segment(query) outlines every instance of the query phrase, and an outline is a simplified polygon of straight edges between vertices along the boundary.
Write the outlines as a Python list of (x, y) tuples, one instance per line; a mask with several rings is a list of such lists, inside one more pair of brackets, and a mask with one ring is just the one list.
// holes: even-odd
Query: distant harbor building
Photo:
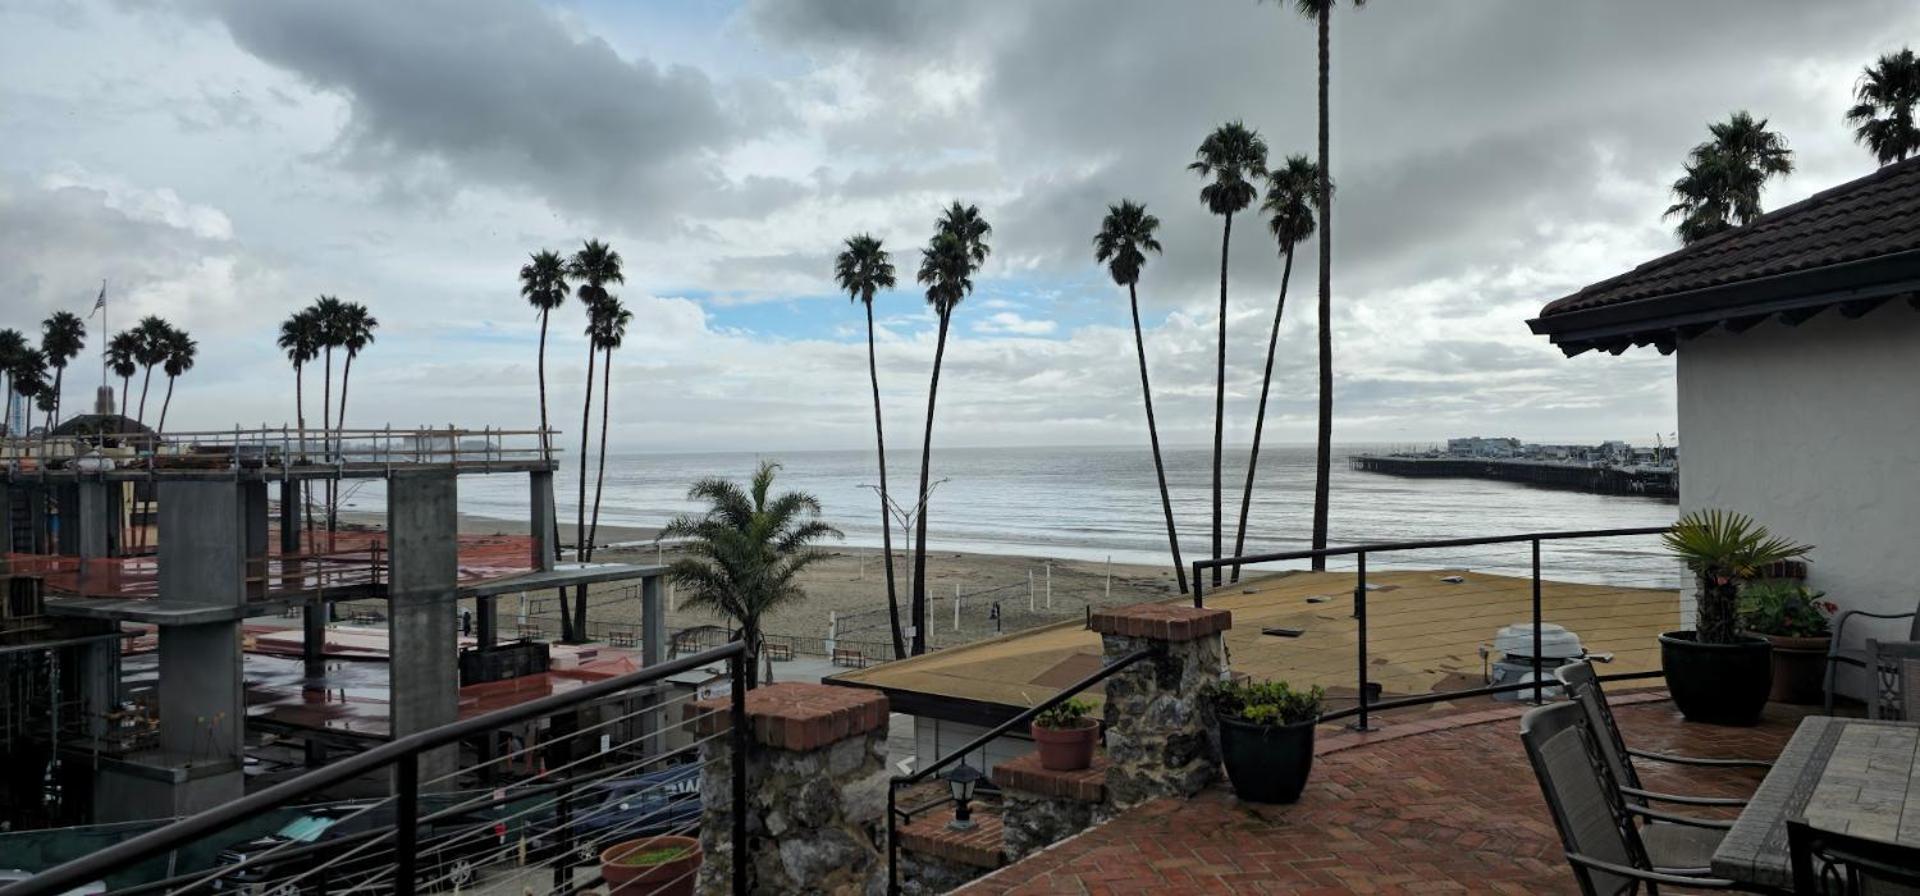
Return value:
[[(1807, 579), (1844, 609), (1904, 615), (1894, 619), (1853, 618), (1839, 632), (1842, 649), (1860, 649), (1865, 639), (1904, 640), (1918, 636), (1912, 543), (1920, 523), (1920, 309), (1920, 157), (1896, 163), (1762, 216), (1750, 224), (1703, 240), (1547, 304), (1529, 326), (1571, 356), (1594, 350), (1615, 354), (1646, 345), (1676, 356), (1678, 427), (1686, 440), (1689, 471), (1678, 494), (1681, 511), (1718, 507), (1750, 515), (1783, 537), (1817, 546)], [(1867, 690), (1865, 678), (1848, 669), (1841, 683), (1857, 695)]]
[(1492, 479), (1538, 486), (1591, 492), (1675, 499), (1678, 495), (1677, 449), (1671, 446), (1637, 447), (1615, 439), (1591, 446), (1525, 443), (1514, 437), (1471, 437), (1447, 439), (1445, 451), (1354, 455), (1348, 465), (1357, 471), (1415, 477), (1454, 477)]

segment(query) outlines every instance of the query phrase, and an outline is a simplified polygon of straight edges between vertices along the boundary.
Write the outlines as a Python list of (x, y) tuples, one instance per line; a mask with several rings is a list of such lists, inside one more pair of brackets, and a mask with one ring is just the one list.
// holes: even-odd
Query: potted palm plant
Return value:
[(697, 874), (702, 861), (702, 851), (699, 840), (683, 836), (659, 835), (617, 843), (601, 853), (602, 878), (611, 894), (660, 894), (667, 896), (690, 896), (695, 892)]
[(1765, 638), (1771, 646), (1772, 687), (1769, 700), (1798, 705), (1820, 704), (1823, 699), (1825, 667), (1830, 641), (1830, 617), (1838, 608), (1823, 593), (1798, 582), (1779, 579), (1769, 579), (1751, 583), (1742, 589), (1739, 601), (1739, 620), (1743, 631)]
[(1090, 767), (1100, 724), (1088, 716), (1092, 705), (1074, 697), (1038, 713), (1032, 722), (1031, 733), (1036, 744), (1041, 765), (1047, 770), (1068, 771), (1084, 769)]
[(1660, 636), (1664, 674), (1672, 700), (1688, 720), (1719, 724), (1742, 725), (1755, 723), (1770, 693), (1772, 681), (1771, 646), (1764, 638), (1740, 632), (1738, 608), (1741, 588), (1767, 568), (1784, 561), (1803, 558), (1813, 547), (1777, 537), (1745, 515), (1715, 509), (1690, 512), (1662, 537), (1668, 549), (1693, 572), (1696, 582), (1696, 628), (1669, 632)]
[(1223, 682), (1210, 687), (1207, 700), (1216, 721), (1222, 759), (1235, 794), (1245, 801), (1264, 803), (1292, 803), (1299, 799), (1311, 771), (1316, 728), (1321, 714), (1325, 695), (1319, 686), (1299, 691), (1283, 681), (1259, 682)]

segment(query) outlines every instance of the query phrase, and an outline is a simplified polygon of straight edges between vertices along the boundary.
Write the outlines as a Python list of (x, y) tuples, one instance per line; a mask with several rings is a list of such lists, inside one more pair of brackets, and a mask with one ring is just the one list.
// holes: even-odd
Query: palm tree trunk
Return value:
[[(331, 346), (324, 348), (323, 400), (322, 407), (323, 414), (322, 449), (323, 458), (330, 462), (332, 458), (331, 379)], [(334, 511), (334, 479), (329, 478), (323, 486), (325, 497), (324, 519), (328, 536), (329, 551), (333, 546), (333, 534), (336, 529), (336, 519)]]
[[(593, 399), (593, 378), (598, 347), (589, 338), (589, 365), (586, 378), (586, 390), (582, 416), (575, 539), (576, 543), (575, 559), (582, 562), (591, 558), (591, 546), (587, 540), (586, 521), (586, 457)], [(575, 587), (575, 620), (571, 640), (577, 643), (586, 641), (587, 586), (581, 585)], [(563, 614), (563, 628), (568, 625)]]
[[(351, 368), (354, 358), (354, 354), (349, 352), (343, 366), (342, 385), (342, 390), (335, 421), (342, 433), (344, 432), (344, 416), (347, 405)], [(339, 441), (343, 442), (343, 435)]]
[(877, 376), (873, 330), (872, 296), (869, 292), (864, 298), (867, 320), (870, 380), (872, 388), (875, 417), (885, 575), (892, 640), (896, 659), (903, 658), (907, 655), (896, 592), (894, 559), (891, 547), (891, 532), (881, 400)]
[(136, 417), (136, 423), (144, 423), (144, 408), (150, 386), (152, 365), (146, 365), (144, 373), (142, 394), (138, 406), (138, 413)]
[[(1221, 257), (1219, 316), (1218, 321), (1216, 384), (1216, 412), (1212, 464), (1212, 557), (1216, 559), (1223, 557), (1222, 521), (1222, 465), (1224, 422), (1224, 380), (1226, 351), (1228, 263), (1231, 227), (1231, 212), (1223, 217), (1223, 233)], [(1217, 566), (1212, 569), (1212, 585), (1219, 586), (1222, 582), (1222, 570)]]
[(167, 379), (167, 385), (162, 408), (156, 428), (156, 433), (163, 434), (165, 430), (165, 424), (176, 377), (169, 375)]
[[(304, 410), (303, 364), (296, 363), (294, 367), (296, 374), (296, 421), (299, 434), (298, 438), (300, 459), (303, 464), (306, 462), (307, 452)], [(313, 525), (310, 506), (306, 499), (307, 491), (304, 481), (297, 490), (305, 523), (305, 528), (310, 541)], [(306, 548), (310, 552), (313, 545), (309, 543)]]
[[(1243, 555), (1251, 495), (1254, 489), (1258, 457), (1263, 433), (1264, 418), (1277, 346), (1277, 336), (1284, 310), (1293, 259), (1293, 247), (1289, 245), (1285, 253), (1282, 281), (1276, 306), (1276, 312), (1271, 330), (1249, 459), (1233, 554), (1237, 557)], [(1237, 563), (1233, 566), (1231, 581), (1240, 581), (1241, 566)]]
[[(1320, 10), (1318, 17), (1318, 135), (1319, 181), (1317, 196), (1319, 223), (1318, 341), (1319, 385), (1316, 467), (1312, 532), (1312, 549), (1325, 550), (1328, 538), (1330, 451), (1332, 424), (1331, 290), (1330, 286), (1332, 229), (1330, 206), (1329, 105), (1330, 54), (1329, 41), (1331, 6), (1330, 2)], [(1326, 569), (1325, 556), (1315, 556), (1311, 568), (1317, 571)]]
[(760, 663), (759, 659), (763, 649), (762, 639), (757, 618), (751, 621), (742, 619), (742, 638), (746, 645), (746, 655), (740, 659), (745, 665), (745, 676), (747, 688), (750, 690), (759, 686)]
[(125, 419), (126, 416), (125, 412), (128, 408), (130, 385), (130, 375), (123, 377), (123, 384), (121, 392), (121, 399), (120, 416)]
[(596, 476), (593, 505), (587, 543), (592, 545), (597, 539), (597, 530), (603, 490), (610, 402), (610, 376), (612, 364), (612, 349), (608, 347), (602, 370), (602, 382), (601, 397), (602, 415), (600, 423), (598, 468)]
[(1141, 379), (1143, 400), (1145, 407), (1151, 446), (1174, 566), (1181, 594), (1188, 593), (1188, 586), (1166, 479), (1152, 402), (1143, 335), (1138, 311), (1136, 285), (1129, 282), (1129, 297)]
[(542, 308), (537, 370), (538, 376), (541, 433), (539, 437), (543, 453), (543, 459), (551, 461), (551, 446), (548, 430), (549, 426), (545, 369), (545, 353), (549, 315), (549, 309)]
[(54, 387), (54, 408), (49, 414), (47, 426), (49, 433), (53, 427), (61, 418), (64, 369), (64, 364), (56, 368), (56, 377)]
[(922, 469), (917, 500), (915, 547), (915, 562), (911, 612), (913, 624), (912, 653), (917, 656), (926, 652), (927, 625), (926, 612), (926, 551), (928, 496), (930, 472), (930, 451), (938, 384), (950, 320), (950, 310), (940, 312), (936, 354), (930, 384), (922, 457)]

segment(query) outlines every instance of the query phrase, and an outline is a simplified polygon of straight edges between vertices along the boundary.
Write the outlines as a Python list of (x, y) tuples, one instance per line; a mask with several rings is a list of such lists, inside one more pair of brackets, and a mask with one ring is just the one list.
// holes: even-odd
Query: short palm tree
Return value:
[(309, 307), (294, 313), (280, 325), (277, 346), (284, 351), (296, 374), (296, 422), (300, 455), (304, 463), (307, 450), (304, 411), (304, 392), (303, 375), (304, 367), (319, 356), (322, 335), (318, 320)]
[(545, 354), (550, 313), (565, 304), (570, 292), (566, 280), (566, 263), (558, 254), (550, 250), (543, 250), (532, 255), (529, 262), (520, 269), (521, 294), (540, 314), (540, 334), (537, 369), (540, 407), (540, 439), (544, 458), (551, 459), (551, 447), (545, 371)]
[[(1277, 242), (1283, 261), (1283, 270), (1269, 342), (1233, 552), (1236, 557), (1243, 555), (1250, 508), (1264, 426), (1264, 420), (1277, 346), (1277, 337), (1284, 312), (1296, 244), (1312, 236), (1315, 229), (1313, 208), (1319, 180), (1317, 166), (1305, 155), (1296, 154), (1288, 157), (1283, 165), (1269, 172), (1263, 210), (1269, 213), (1268, 227)], [(1240, 566), (1236, 564), (1231, 572), (1233, 581), (1239, 581)]]
[(343, 431), (351, 370), (355, 359), (369, 345), (375, 341), (374, 332), (380, 324), (366, 306), (356, 302), (348, 302), (343, 305), (340, 317), (337, 323), (341, 340), (340, 347), (346, 352), (342, 376), (342, 391), (335, 420), (338, 427)]
[(870, 379), (875, 418), (884, 564), (891, 635), (896, 659), (907, 655), (897, 598), (896, 581), (889, 520), (889, 498), (886, 468), (886, 455), (874, 339), (873, 299), (877, 291), (896, 287), (895, 270), (881, 240), (867, 233), (845, 239), (845, 248), (836, 259), (835, 276), (839, 287), (848, 292), (850, 299), (861, 303), (865, 310)]
[(1846, 112), (1846, 121), (1856, 127), (1856, 140), (1871, 149), (1882, 166), (1920, 154), (1920, 126), (1916, 126), (1915, 110), (1920, 101), (1920, 60), (1911, 49), (1903, 47), (1899, 52), (1882, 55), (1875, 64), (1867, 67), (1855, 88), (1856, 104)]
[[(586, 523), (586, 461), (593, 394), (593, 381), (598, 350), (592, 339), (591, 319), (597, 306), (611, 297), (607, 285), (624, 283), (623, 258), (607, 244), (597, 240), (589, 240), (569, 261), (567, 273), (575, 282), (577, 295), (587, 308), (590, 320), (586, 331), (589, 349), (582, 417), (575, 539), (577, 560), (584, 560), (591, 556)], [(575, 599), (577, 626), (571, 624), (563, 602), (562, 629), (573, 628), (566, 640), (585, 641), (587, 587), (582, 585), (576, 588)]]
[(63, 388), (63, 377), (65, 368), (85, 347), (86, 327), (81, 318), (70, 312), (57, 310), (43, 322), (41, 349), (54, 373), (53, 393), (53, 406), (48, 419), (48, 429), (56, 424), (60, 415), (60, 398)]
[(128, 408), (130, 377), (140, 369), (138, 359), (141, 346), (141, 338), (139, 333), (131, 329), (118, 332), (108, 342), (105, 353), (106, 361), (111, 373), (122, 378), (122, 388), (120, 392), (120, 416), (125, 419)]
[[(1319, 242), (1318, 315), (1318, 414), (1316, 438), (1316, 470), (1311, 545), (1314, 550), (1324, 550), (1327, 546), (1329, 525), (1333, 383), (1331, 316), (1332, 189), (1330, 154), (1330, 102), (1331, 52), (1330, 41), (1331, 15), (1340, 0), (1294, 0), (1298, 13), (1314, 20), (1317, 28), (1317, 149), (1319, 180), (1316, 199), (1321, 237)], [(1312, 570), (1325, 570), (1325, 557), (1317, 554), (1312, 561)], [(1362, 8), (1367, 0), (1351, 0), (1355, 9)]]
[(173, 328), (165, 320), (157, 316), (149, 315), (140, 320), (134, 328), (138, 342), (135, 352), (135, 359), (144, 370), (143, 388), (135, 419), (137, 423), (144, 423), (144, 410), (150, 386), (152, 368), (165, 362)]
[[(0, 402), (0, 406), (10, 409), (12, 396), (19, 396), (23, 409), (22, 419), (29, 422), (23, 425), (23, 431), (14, 435), (24, 436), (30, 428), (31, 414), (29, 410), (37, 400), (49, 387), (46, 378), (47, 367), (45, 357), (40, 350), (25, 345), (23, 339), (21, 349), (13, 355), (5, 371), (8, 383), (7, 402)], [(5, 434), (12, 414), (5, 414), (8, 420), (0, 423), (0, 434)], [(18, 331), (8, 331), (18, 335)]]
[(926, 548), (931, 439), (940, 373), (953, 311), (973, 289), (972, 278), (992, 251), (986, 241), (993, 231), (976, 206), (954, 201), (936, 223), (936, 232), (924, 253), (917, 280), (926, 287), (926, 301), (935, 309), (938, 320), (938, 335), (929, 392), (918, 494), (916, 498), (915, 560), (912, 597), (913, 634), (911, 651), (915, 656), (926, 652)]
[(185, 330), (171, 327), (167, 338), (166, 355), (162, 363), (163, 371), (167, 378), (167, 386), (162, 408), (156, 428), (156, 432), (164, 433), (166, 420), (176, 379), (193, 368), (197, 354), (197, 343)]
[(1151, 449), (1162, 503), (1172, 559), (1180, 592), (1187, 593), (1188, 586), (1166, 479), (1151, 396), (1150, 382), (1137, 299), (1137, 287), (1147, 252), (1160, 253), (1162, 248), (1155, 235), (1160, 223), (1143, 205), (1123, 199), (1118, 205), (1110, 205), (1094, 241), (1096, 261), (1106, 264), (1114, 283), (1127, 287)]
[(1681, 216), (1675, 232), (1688, 245), (1736, 226), (1743, 226), (1763, 214), (1759, 195), (1767, 179), (1793, 172), (1792, 152), (1781, 135), (1767, 129), (1767, 119), (1754, 119), (1747, 111), (1738, 111), (1726, 121), (1709, 125), (1710, 139), (1692, 148), (1682, 175), (1671, 188), (1678, 200), (1666, 210), (1666, 216)]
[(613, 352), (623, 345), (625, 332), (634, 315), (615, 297), (609, 296), (595, 306), (589, 326), (589, 339), (606, 354), (602, 368), (602, 412), (600, 426), (598, 460), (592, 512), (586, 543), (590, 546), (596, 542), (606, 462), (612, 361)]
[(763, 461), (745, 490), (732, 481), (712, 477), (695, 483), (688, 493), (689, 500), (705, 502), (707, 510), (698, 516), (678, 516), (663, 529), (662, 536), (689, 538), (685, 550), (690, 556), (675, 561), (667, 573), (678, 587), (683, 606), (705, 608), (724, 615), (737, 624), (748, 652), (747, 675), (750, 688), (758, 684), (758, 658), (765, 643), (761, 620), (773, 609), (806, 599), (798, 574), (828, 556), (814, 545), (841, 532), (820, 519), (820, 504), (814, 496), (800, 491), (770, 495), (778, 464)]
[(14, 369), (28, 348), (28, 344), (23, 334), (18, 330), (8, 328), (0, 330), (0, 377), (5, 383), (4, 389), (0, 389), (0, 398), (8, 399), (0, 402), (0, 436), (8, 435), (11, 415), (4, 412), (10, 408), (10, 401), (12, 394), (12, 380)]
[[(1201, 189), (1200, 198), (1211, 212), (1224, 218), (1221, 251), (1216, 372), (1216, 408), (1212, 473), (1212, 557), (1222, 557), (1222, 472), (1229, 247), (1233, 214), (1246, 208), (1258, 197), (1259, 192), (1253, 181), (1266, 173), (1267, 144), (1255, 132), (1236, 120), (1221, 126), (1207, 136), (1196, 152), (1196, 158), (1187, 168), (1210, 181)], [(1222, 573), (1217, 566), (1213, 571), (1213, 584), (1220, 585)]]

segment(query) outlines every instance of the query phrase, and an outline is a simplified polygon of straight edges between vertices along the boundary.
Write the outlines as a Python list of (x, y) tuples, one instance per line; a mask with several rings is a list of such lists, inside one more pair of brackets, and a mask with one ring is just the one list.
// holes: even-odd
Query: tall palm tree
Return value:
[(172, 330), (171, 325), (160, 317), (150, 315), (141, 319), (134, 329), (138, 342), (134, 355), (135, 359), (144, 370), (143, 388), (135, 419), (137, 423), (144, 423), (144, 409), (150, 386), (152, 369), (165, 361)]
[(1187, 593), (1188, 586), (1166, 479), (1151, 396), (1150, 383), (1137, 297), (1137, 286), (1147, 252), (1160, 253), (1162, 248), (1155, 235), (1160, 223), (1143, 205), (1123, 199), (1118, 205), (1110, 205), (1094, 241), (1096, 262), (1106, 263), (1114, 283), (1127, 287), (1151, 448), (1163, 509), (1172, 559), (1180, 592)]
[(284, 351), (296, 374), (296, 423), (298, 430), (299, 451), (304, 462), (307, 450), (304, 411), (304, 392), (303, 375), (304, 367), (318, 357), (322, 338), (321, 327), (311, 308), (296, 311), (281, 323), (276, 345)]
[(570, 292), (566, 280), (566, 263), (555, 251), (543, 250), (532, 255), (529, 263), (522, 266), (519, 273), (522, 296), (540, 312), (540, 336), (538, 354), (538, 383), (539, 387), (541, 443), (544, 458), (551, 460), (551, 452), (545, 371), (545, 353), (550, 312), (564, 305)]
[(1754, 119), (1747, 111), (1734, 112), (1727, 121), (1709, 125), (1710, 139), (1691, 149), (1681, 177), (1671, 187), (1678, 200), (1666, 210), (1665, 215), (1682, 217), (1675, 231), (1687, 245), (1737, 226), (1743, 226), (1763, 214), (1759, 195), (1767, 179), (1793, 172), (1792, 152), (1781, 135), (1767, 129), (1767, 119)]
[[(1313, 200), (1318, 184), (1318, 167), (1305, 155), (1296, 154), (1288, 157), (1283, 165), (1268, 173), (1267, 192), (1261, 209), (1269, 213), (1268, 227), (1277, 242), (1283, 260), (1283, 270), (1269, 342), (1233, 552), (1236, 557), (1243, 556), (1248, 519), (1264, 425), (1264, 419), (1277, 347), (1277, 335), (1282, 321), (1296, 245), (1314, 233)], [(1240, 567), (1237, 563), (1232, 569), (1232, 581), (1239, 581)]]
[(171, 327), (168, 335), (167, 354), (161, 365), (167, 378), (167, 387), (156, 431), (163, 433), (176, 379), (193, 368), (197, 353), (197, 343), (185, 330)]
[(337, 324), (341, 341), (340, 346), (345, 352), (342, 377), (342, 390), (335, 421), (339, 429), (344, 430), (344, 419), (347, 403), (351, 368), (359, 353), (375, 341), (374, 332), (379, 326), (378, 320), (370, 314), (367, 306), (356, 302), (346, 302), (343, 307)]
[(602, 412), (600, 426), (598, 460), (592, 512), (586, 544), (590, 546), (595, 543), (603, 489), (607, 450), (607, 439), (610, 402), (610, 378), (613, 352), (623, 344), (625, 332), (632, 319), (632, 313), (626, 309), (617, 297), (610, 296), (595, 306), (589, 326), (589, 339), (607, 355), (601, 368), (602, 376), (601, 400)]
[(322, 435), (322, 453), (331, 457), (332, 447), (331, 435), (333, 427), (331, 415), (331, 358), (333, 349), (343, 344), (344, 334), (341, 326), (346, 303), (336, 297), (322, 294), (308, 308), (317, 327), (318, 340), (317, 345), (323, 364)]
[(822, 539), (842, 535), (838, 530), (820, 519), (821, 507), (815, 496), (800, 491), (769, 495), (779, 464), (763, 460), (745, 491), (733, 481), (717, 478), (700, 479), (689, 491), (688, 499), (707, 503), (708, 509), (698, 516), (682, 515), (663, 528), (662, 536), (690, 538), (684, 550), (691, 556), (676, 560), (667, 573), (680, 589), (683, 606), (705, 608), (725, 615), (738, 624), (748, 654), (747, 675), (749, 688), (758, 685), (758, 658), (763, 648), (762, 618), (776, 607), (805, 600), (805, 591), (797, 579), (802, 571), (828, 556), (814, 545)]
[(885, 447), (881, 402), (875, 355), (873, 306), (874, 294), (881, 289), (892, 289), (896, 286), (895, 270), (881, 240), (867, 233), (845, 239), (845, 248), (836, 259), (835, 274), (838, 285), (849, 294), (850, 300), (862, 303), (866, 315), (869, 368), (875, 419), (885, 574), (891, 634), (896, 659), (906, 657), (906, 648), (897, 599), (894, 559), (892, 549)]
[[(592, 341), (591, 318), (596, 307), (610, 298), (607, 285), (624, 283), (623, 258), (607, 244), (597, 240), (589, 240), (569, 261), (567, 273), (576, 283), (576, 294), (587, 307), (590, 320), (588, 331), (589, 363), (586, 374), (582, 417), (575, 539), (577, 560), (590, 558), (590, 547), (587, 543), (586, 508), (586, 461), (593, 394), (593, 381), (597, 348)], [(576, 586), (575, 605), (578, 624), (568, 640), (585, 641), (587, 587)], [(568, 617), (563, 607), (562, 628), (569, 628)]]
[(0, 329), (0, 379), (4, 379), (5, 385), (4, 389), (0, 389), (0, 436), (8, 435), (11, 421), (11, 414), (5, 412), (11, 409), (12, 381), (15, 367), (28, 349), (27, 340), (20, 331), (10, 328)]
[[(23, 431), (14, 435), (24, 436), (30, 428), (31, 410), (35, 402), (47, 389), (45, 357), (40, 350), (27, 346), (23, 338), (20, 350), (13, 355), (6, 369), (8, 383), (7, 402), (0, 402), (0, 406), (10, 410), (13, 395), (19, 396), (22, 406)], [(0, 435), (5, 435), (12, 415), (6, 413), (7, 421), (0, 421)], [(18, 331), (8, 331), (18, 336)]]
[(108, 342), (105, 353), (106, 361), (111, 373), (122, 378), (122, 388), (120, 392), (120, 416), (125, 419), (128, 408), (130, 377), (140, 369), (138, 359), (141, 346), (140, 333), (130, 329), (115, 334)]
[(78, 356), (85, 346), (86, 327), (83, 320), (72, 312), (58, 311), (48, 317), (42, 324), (41, 352), (46, 356), (48, 365), (54, 370), (53, 407), (47, 425), (49, 429), (56, 424), (60, 415), (60, 397), (62, 393), (64, 370), (72, 360)]
[(1903, 47), (1900, 51), (1882, 55), (1875, 64), (1866, 68), (1855, 88), (1856, 104), (1846, 112), (1846, 121), (1856, 127), (1856, 140), (1869, 148), (1883, 166), (1920, 152), (1920, 127), (1916, 127), (1915, 108), (1920, 102), (1920, 60), (1911, 49)]
[[(1296, 9), (1302, 15), (1314, 19), (1317, 27), (1317, 104), (1318, 108), (1317, 145), (1319, 179), (1316, 201), (1319, 223), (1318, 341), (1319, 383), (1316, 446), (1316, 471), (1312, 531), (1312, 549), (1323, 550), (1327, 546), (1331, 467), (1330, 463), (1333, 408), (1333, 379), (1331, 322), (1332, 184), (1330, 172), (1330, 35), (1331, 13), (1340, 0), (1295, 0)], [(1326, 565), (1324, 555), (1312, 559), (1312, 570), (1324, 570)], [(1355, 9), (1365, 6), (1366, 0), (1351, 0)]]
[(915, 557), (911, 611), (913, 619), (912, 654), (918, 655), (926, 652), (926, 548), (931, 442), (939, 378), (953, 310), (973, 289), (972, 278), (992, 251), (986, 241), (993, 231), (975, 206), (954, 201), (936, 223), (936, 232), (924, 253), (917, 280), (926, 287), (926, 298), (939, 319), (936, 352), (931, 378), (916, 506)]
[[(1201, 189), (1200, 198), (1212, 213), (1223, 216), (1223, 235), (1221, 249), (1216, 378), (1216, 409), (1212, 471), (1212, 557), (1222, 557), (1222, 471), (1229, 245), (1232, 215), (1248, 207), (1260, 194), (1252, 181), (1266, 173), (1267, 146), (1257, 133), (1236, 120), (1219, 127), (1203, 141), (1188, 169), (1212, 180)], [(1221, 569), (1213, 569), (1213, 585), (1221, 584)]]

